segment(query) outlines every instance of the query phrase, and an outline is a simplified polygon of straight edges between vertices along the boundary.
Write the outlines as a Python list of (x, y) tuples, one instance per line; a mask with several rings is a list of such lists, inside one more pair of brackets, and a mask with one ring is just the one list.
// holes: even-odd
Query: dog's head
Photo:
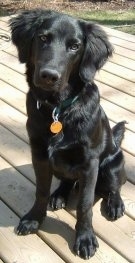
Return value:
[(102, 67), (108, 57), (112, 55), (112, 47), (105, 32), (98, 26), (92, 23), (75, 19), (69, 16), (52, 11), (42, 10), (33, 10), (31, 11), (26, 11), (15, 18), (11, 19), (12, 40), (18, 49), (19, 59), (22, 63), (32, 64), (34, 68), (34, 74), (33, 79), (35, 86), (47, 89), (47, 90), (54, 89), (58, 87), (62, 87), (64, 83), (68, 83), (70, 78), (75, 78), (76, 74), (85, 83), (93, 81), (96, 71)]

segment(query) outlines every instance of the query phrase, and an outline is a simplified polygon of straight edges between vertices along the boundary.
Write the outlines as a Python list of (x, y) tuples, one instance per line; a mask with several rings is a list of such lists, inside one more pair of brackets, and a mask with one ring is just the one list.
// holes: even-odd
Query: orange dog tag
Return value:
[(62, 123), (58, 121), (54, 121), (51, 125), (50, 128), (51, 132), (56, 134), (60, 132), (62, 129)]

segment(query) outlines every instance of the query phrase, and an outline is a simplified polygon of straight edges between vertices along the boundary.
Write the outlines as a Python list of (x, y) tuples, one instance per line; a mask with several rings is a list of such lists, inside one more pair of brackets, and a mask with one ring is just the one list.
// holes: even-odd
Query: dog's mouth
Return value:
[(35, 70), (33, 80), (34, 85), (38, 88), (40, 88), (46, 91), (51, 91), (49, 92), (53, 91), (60, 92), (64, 87), (68, 81), (67, 82), (66, 74), (61, 74), (56, 72), (58, 71), (52, 70), (54, 71), (52, 75), (49, 76), (44, 74), (45, 75), (41, 75), (41, 74), (40, 70)]
[(54, 91), (58, 92), (62, 89), (63, 89), (64, 84), (62, 80), (60, 80), (56, 82), (53, 84), (50, 82), (47, 83), (47, 84), (41, 81), (35, 81), (34, 79), (34, 84), (37, 88), (41, 88), (41, 89), (49, 92)]

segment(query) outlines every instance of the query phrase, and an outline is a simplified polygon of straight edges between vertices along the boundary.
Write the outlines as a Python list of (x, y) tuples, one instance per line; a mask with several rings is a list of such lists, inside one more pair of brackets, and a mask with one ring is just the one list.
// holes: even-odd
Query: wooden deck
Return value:
[[(80, 263), (85, 261), (72, 254), (72, 247), (74, 242), (75, 210), (75, 206), (70, 202), (67, 210), (62, 210), (55, 212), (48, 210), (48, 216), (43, 224), (37, 234), (26, 236), (17, 236), (14, 232), (14, 227), (18, 224), (19, 218), (30, 209), (34, 201), (35, 191), (35, 178), (31, 163), (30, 150), (25, 125), (27, 119), (25, 105), (25, 95), (28, 89), (24, 74), (25, 70), (24, 65), (19, 64), (15, 47), (9, 42), (0, 39), (0, 120), (0, 262), (11, 263), (60, 263), (64, 262), (69, 263)], [(108, 222), (100, 212), (102, 200), (99, 200), (94, 206), (93, 224), (100, 246), (94, 257), (87, 261), (93, 263), (118, 263), (135, 262), (135, 186), (134, 188), (135, 180), (135, 36), (112, 30), (105, 28), (108, 33), (115, 48), (115, 54), (96, 77), (96, 81), (99, 87), (101, 95), (101, 103), (105, 110), (109, 118), (112, 125), (117, 122), (123, 120), (127, 121), (125, 138), (122, 144), (125, 156), (128, 180), (122, 189), (122, 195), (125, 202), (126, 210), (125, 216), (115, 222)], [(8, 18), (0, 17), (0, 34), (10, 34), (7, 25)]]

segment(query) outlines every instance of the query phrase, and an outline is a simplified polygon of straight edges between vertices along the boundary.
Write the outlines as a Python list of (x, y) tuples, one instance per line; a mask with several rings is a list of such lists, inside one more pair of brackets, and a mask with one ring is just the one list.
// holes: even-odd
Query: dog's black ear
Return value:
[(52, 12), (47, 10), (35, 9), (36, 10), (31, 10), (25, 11), (20, 14), (16, 17), (12, 18), (9, 22), (10, 22), (11, 32), (13, 45), (14, 43), (18, 49), (19, 59), (21, 63), (26, 63), (28, 60), (31, 48), (32, 39), (33, 39), (36, 32), (38, 28), (39, 28), (46, 18), (50, 16)]
[(83, 21), (82, 20), (81, 25), (84, 34), (85, 44), (85, 49), (84, 53), (80, 67), (80, 75), (81, 79), (85, 82), (92, 82), (94, 78), (96, 71), (100, 69), (104, 64), (109, 56), (111, 56), (113, 51), (113, 48), (111, 44), (108, 39), (107, 35), (101, 27), (97, 25)]
[(27, 11), (26, 11), (15, 17), (10, 20), (11, 33), (12, 39), (13, 44), (15, 44), (18, 50), (18, 53), (20, 62), (25, 63), (26, 63), (29, 56), (29, 55), (31, 44), (32, 39), (34, 35), (34, 30), (36, 30), (35, 26), (34, 25), (36, 17), (36, 16), (35, 12)]

